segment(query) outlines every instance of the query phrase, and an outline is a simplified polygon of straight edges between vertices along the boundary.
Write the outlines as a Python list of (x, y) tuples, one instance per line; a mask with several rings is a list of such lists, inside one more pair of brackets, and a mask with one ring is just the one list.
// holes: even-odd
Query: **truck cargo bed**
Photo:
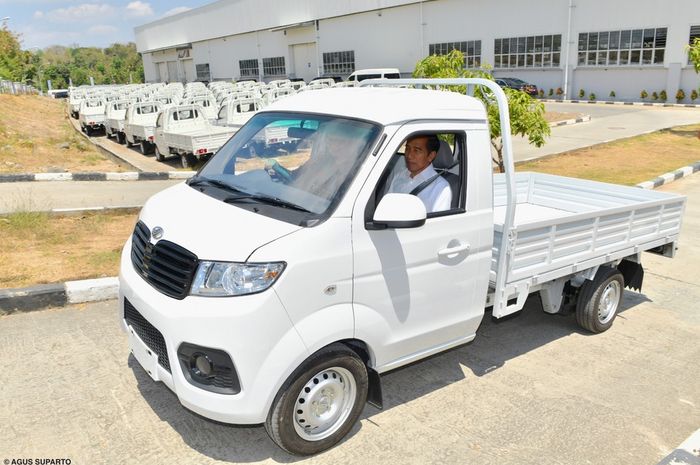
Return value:
[(501, 175), (494, 176), (494, 244), (490, 279), (493, 286), (498, 272), (507, 272), (505, 283), (531, 286), (646, 250), (677, 241), (686, 197), (656, 191), (545, 174), (516, 172), (517, 205), (515, 211), (515, 234), (511, 235), (511, 252), (505, 261), (503, 271), (497, 270), (506, 211), (505, 178)]

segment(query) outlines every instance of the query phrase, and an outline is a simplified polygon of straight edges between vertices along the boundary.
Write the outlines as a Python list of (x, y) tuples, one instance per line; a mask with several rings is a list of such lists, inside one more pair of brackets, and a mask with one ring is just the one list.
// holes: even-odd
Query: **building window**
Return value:
[(355, 71), (355, 62), (354, 51), (343, 51), (341, 52), (327, 52), (323, 53), (323, 71), (325, 75), (349, 74)]
[(481, 65), (481, 40), (473, 40), (471, 41), (453, 42), (430, 44), (429, 47), (429, 55), (445, 55), (449, 53), (453, 50), (457, 50), (463, 53), (464, 56), (465, 68), (479, 68)]
[(240, 74), (241, 78), (257, 78), (259, 75), (259, 65), (257, 59), (248, 59), (246, 60), (240, 60), (239, 62)]
[(204, 81), (208, 82), (211, 81), (210, 70), (210, 66), (207, 62), (207, 64), (196, 64), (196, 77), (197, 81)]
[(285, 58), (283, 57), (273, 57), (269, 58), (263, 58), (263, 72), (264, 76), (268, 77), (273, 76), (282, 76), (286, 75)]
[(585, 33), (580, 33), (578, 43), (578, 58), (577, 62), (579, 66), (626, 66), (663, 65), (664, 61), (667, 33), (667, 28), (649, 28), (641, 29)]
[(496, 39), (494, 46), (494, 68), (546, 68), (559, 67), (561, 58), (561, 34), (555, 35), (547, 35)]
[[(697, 26), (691, 26), (690, 30), (689, 41), (689, 45), (692, 45), (695, 39), (700, 39), (700, 25), (695, 25)], [(688, 59), (688, 65), (692, 64), (689, 56)]]

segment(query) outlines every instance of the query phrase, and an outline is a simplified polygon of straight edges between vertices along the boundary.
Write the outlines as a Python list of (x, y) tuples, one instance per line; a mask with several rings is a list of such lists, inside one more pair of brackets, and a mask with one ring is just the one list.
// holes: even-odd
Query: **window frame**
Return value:
[(556, 69), (561, 68), (562, 34), (539, 34), (522, 37), (505, 37), (494, 39), (494, 69), (520, 69), (524, 68), (541, 69)]
[(464, 69), (477, 69), (481, 68), (482, 60), (482, 44), (480, 39), (471, 40), (449, 42), (433, 43), (429, 44), (429, 56), (437, 55), (439, 56), (446, 55), (453, 50), (458, 50), (462, 52), (464, 56)]
[(260, 74), (259, 60), (256, 58), (250, 59), (239, 60), (239, 72), (241, 78), (258, 78)]
[(398, 163), (401, 163), (404, 155), (401, 151), (408, 139), (419, 136), (432, 135), (453, 135), (455, 139), (453, 154), (457, 154), (459, 162), (459, 194), (457, 207), (442, 211), (427, 213), (426, 221), (436, 218), (467, 213), (467, 190), (468, 172), (467, 141), (468, 133), (463, 130), (421, 130), (410, 131), (394, 148), (391, 158), (385, 166), (372, 191), (365, 207), (365, 229), (370, 230), (377, 229), (373, 221), (375, 211), (383, 196), (387, 194), (389, 178)]
[(323, 75), (336, 75), (351, 74), (356, 70), (355, 59), (355, 54), (354, 50), (344, 50), (346, 51), (323, 52), (322, 56), (323, 66)]
[(284, 56), (278, 56), (274, 57), (267, 57), (262, 59), (263, 65), (263, 77), (279, 77), (287, 75), (286, 68), (286, 60)]
[(602, 68), (645, 67), (664, 66), (665, 50), (667, 46), (668, 30), (667, 26), (612, 30), (593, 32), (579, 32), (577, 54), (577, 67), (589, 67)]

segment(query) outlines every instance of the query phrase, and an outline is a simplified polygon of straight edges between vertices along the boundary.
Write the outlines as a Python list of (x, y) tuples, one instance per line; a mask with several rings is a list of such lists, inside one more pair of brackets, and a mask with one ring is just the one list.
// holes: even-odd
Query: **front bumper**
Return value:
[[(122, 255), (120, 279), (120, 324), (129, 334), (130, 348), (141, 365), (156, 380), (160, 380), (174, 392), (183, 406), (205, 417), (221, 422), (239, 424), (259, 424), (265, 421), (275, 395), (289, 375), (308, 355), (307, 350), (294, 328), (276, 293), (272, 289), (256, 295), (227, 298), (188, 297), (178, 300), (165, 296), (142, 279), (134, 270), (130, 259), (131, 242), (129, 240)], [(178, 349), (183, 343), (221, 350), (230, 356), (240, 383), (240, 391), (236, 394), (222, 394), (206, 390), (189, 383), (178, 360)], [(141, 345), (124, 318), (125, 299), (162, 335), (170, 370), (143, 353), (149, 349), (157, 354), (158, 350), (146, 341), (145, 347)]]

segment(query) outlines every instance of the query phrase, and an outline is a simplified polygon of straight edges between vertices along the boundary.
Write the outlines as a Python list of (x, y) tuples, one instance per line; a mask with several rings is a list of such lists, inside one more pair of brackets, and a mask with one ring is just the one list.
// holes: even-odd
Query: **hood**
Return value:
[(158, 225), (164, 230), (162, 238), (186, 248), (203, 260), (232, 261), (244, 262), (258, 247), (303, 228), (291, 224), (248, 211), (212, 198), (182, 183), (159, 192), (147, 201), (140, 214), (140, 220), (151, 230)]

